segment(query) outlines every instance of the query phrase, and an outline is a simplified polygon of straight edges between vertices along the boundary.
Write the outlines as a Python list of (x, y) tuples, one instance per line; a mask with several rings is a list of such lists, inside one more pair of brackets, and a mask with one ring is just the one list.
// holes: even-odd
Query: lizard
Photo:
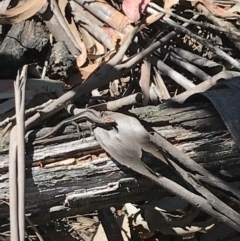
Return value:
[(64, 125), (71, 123), (77, 126), (78, 131), (79, 133), (79, 127), (76, 122), (86, 120), (90, 122), (95, 125), (105, 126), (106, 125), (115, 123), (115, 120), (110, 116), (109, 115), (103, 116), (103, 114), (96, 111), (92, 109), (85, 109), (79, 113), (62, 121), (53, 128), (50, 132), (43, 136), (36, 139), (37, 140), (41, 140), (46, 138), (53, 134), (57, 131)]

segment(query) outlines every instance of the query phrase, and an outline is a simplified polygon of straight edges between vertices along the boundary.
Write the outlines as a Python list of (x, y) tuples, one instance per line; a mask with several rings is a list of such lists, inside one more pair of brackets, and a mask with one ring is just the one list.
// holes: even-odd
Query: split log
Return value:
[[(120, 166), (107, 156), (106, 156), (92, 135), (79, 139), (75, 129), (67, 126), (63, 133), (45, 140), (33, 141), (39, 133), (35, 130), (27, 134), (26, 155), (26, 209), (34, 221), (41, 223), (47, 220), (76, 214), (87, 213), (109, 206), (113, 206), (129, 202), (135, 202), (160, 197), (166, 192), (145, 178), (124, 167)], [(132, 111), (143, 123), (146, 128), (151, 127), (192, 158), (214, 174), (229, 182), (236, 180), (239, 176), (240, 158), (240, 151), (231, 137), (221, 118), (210, 103), (201, 103), (188, 105), (174, 106), (170, 102), (159, 106), (138, 108)], [(8, 200), (8, 140), (2, 138), (0, 150), (0, 200)], [(151, 167), (163, 175), (178, 178), (170, 169), (148, 154), (144, 154), (143, 159)], [(9, 214), (8, 204), (2, 203), (0, 207), (0, 226), (4, 224)], [(45, 132), (45, 128), (39, 132)]]

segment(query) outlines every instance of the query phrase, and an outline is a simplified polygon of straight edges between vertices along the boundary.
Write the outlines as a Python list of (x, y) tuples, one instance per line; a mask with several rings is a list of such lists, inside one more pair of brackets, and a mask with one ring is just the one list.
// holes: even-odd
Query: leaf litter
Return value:
[[(157, 104), (169, 99), (182, 103), (193, 94), (205, 91), (216, 85), (221, 78), (227, 80), (240, 76), (239, 52), (240, 48), (238, 41), (239, 36), (240, 1), (202, 0), (197, 1), (193, 0), (184, 1), (172, 0), (158, 1), (126, 0), (120, 1), (114, 0), (108, 1), (98, 0), (86, 5), (83, 0), (73, 1), (42, 1), (28, 0), (18, 2), (15, 6), (9, 1), (2, 1), (0, 7), (1, 40), (0, 51), (0, 87), (1, 128), (14, 121), (13, 81), (19, 68), (25, 64), (29, 64), (26, 97), (26, 112), (32, 115), (40, 109), (45, 107), (44, 103), (79, 85), (89, 81), (96, 76), (127, 42), (128, 38), (134, 30), (134, 26), (139, 25), (138, 33), (122, 58), (118, 59), (114, 67), (118, 65), (119, 73), (108, 78), (110, 83), (97, 84), (87, 92), (85, 97), (78, 99), (78, 107), (93, 107), (97, 110), (116, 110), (125, 106), (130, 107)], [(137, 210), (130, 203), (124, 206), (120, 216), (127, 214), (128, 219), (138, 236), (139, 240), (165, 239), (174, 236), (179, 236), (183, 239), (196, 240), (196, 233), (205, 233), (214, 228), (220, 230), (215, 220), (167, 195), (169, 206), (153, 202), (138, 206)], [(71, 234), (76, 238), (84, 236), (84, 240), (89, 240), (94, 234), (99, 221), (93, 217), (77, 217), (67, 218), (60, 222), (61, 228), (67, 223), (72, 230)], [(208, 97), (216, 106), (221, 116), (226, 108), (227, 103), (222, 107), (216, 95), (212, 93)], [(227, 123), (230, 131), (237, 141), (239, 136), (237, 132), (229, 121), (235, 115), (227, 111)], [(90, 222), (89, 227), (81, 227), (80, 219)], [(236, 80), (231, 86), (225, 83), (231, 93), (231, 89), (238, 88)], [(222, 237), (220, 231), (212, 240), (217, 240)], [(37, 107), (31, 105), (34, 99), (38, 99)], [(139, 216), (139, 211), (145, 213), (144, 218)], [(117, 210), (114, 215), (118, 216), (121, 210)], [(209, 237), (205, 234), (201, 240)], [(158, 219), (158, 224), (151, 222)], [(34, 44), (40, 38), (38, 45)], [(163, 197), (159, 202), (165, 202)], [(13, 42), (6, 41), (7, 37)], [(22, 26), (15, 29), (11, 32), (16, 26)], [(20, 46), (15, 45), (20, 42)]]

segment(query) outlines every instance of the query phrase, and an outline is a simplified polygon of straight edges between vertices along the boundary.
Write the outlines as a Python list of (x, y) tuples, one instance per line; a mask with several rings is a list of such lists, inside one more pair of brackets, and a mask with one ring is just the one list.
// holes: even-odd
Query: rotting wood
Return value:
[[(103, 207), (115, 205), (127, 202), (134, 202), (152, 198), (162, 194), (164, 191), (144, 178), (123, 167), (119, 167), (107, 157), (99, 158), (93, 161), (76, 161), (77, 158), (87, 154), (98, 154), (101, 150), (94, 138), (90, 137), (78, 140), (77, 132), (72, 127), (67, 127), (65, 132), (70, 133), (74, 130), (74, 133), (68, 135), (68, 137), (59, 135), (44, 142), (34, 143), (29, 139), (27, 146), (27, 165), (28, 169), (26, 175), (26, 201), (27, 213), (31, 213), (34, 220), (39, 221), (49, 218), (61, 217), (78, 213), (86, 213)], [(152, 127), (166, 138), (199, 163), (214, 174), (223, 178), (235, 180), (239, 177), (238, 169), (240, 165), (239, 159), (240, 153), (238, 148), (233, 141), (220, 117), (211, 105), (204, 103), (182, 107), (173, 107), (168, 104), (163, 104), (157, 107), (148, 107), (138, 108), (133, 111), (141, 120), (146, 121), (144, 124), (147, 128)], [(2, 140), (1, 146), (0, 181), (0, 199), (8, 199), (8, 175), (7, 171), (8, 163), (8, 147), (7, 140)], [(144, 157), (151, 167), (155, 168), (164, 175), (174, 175), (169, 169), (160, 165), (152, 158), (148, 154)], [(48, 168), (43, 168), (39, 165), (44, 165), (61, 160), (71, 159), (71, 165)], [(8, 215), (8, 206), (4, 204), (0, 206), (1, 215), (0, 222), (4, 224), (4, 220)], [(65, 201), (66, 206), (62, 206)]]

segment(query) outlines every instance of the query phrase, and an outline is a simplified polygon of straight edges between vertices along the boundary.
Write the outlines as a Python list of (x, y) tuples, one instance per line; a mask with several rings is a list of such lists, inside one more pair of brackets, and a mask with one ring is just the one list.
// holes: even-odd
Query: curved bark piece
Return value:
[(20, 22), (25, 20), (31, 17), (37, 13), (44, 5), (47, 1), (48, 0), (27, 0), (24, 4), (15, 7), (5, 11), (0, 11), (0, 24), (12, 24)]

